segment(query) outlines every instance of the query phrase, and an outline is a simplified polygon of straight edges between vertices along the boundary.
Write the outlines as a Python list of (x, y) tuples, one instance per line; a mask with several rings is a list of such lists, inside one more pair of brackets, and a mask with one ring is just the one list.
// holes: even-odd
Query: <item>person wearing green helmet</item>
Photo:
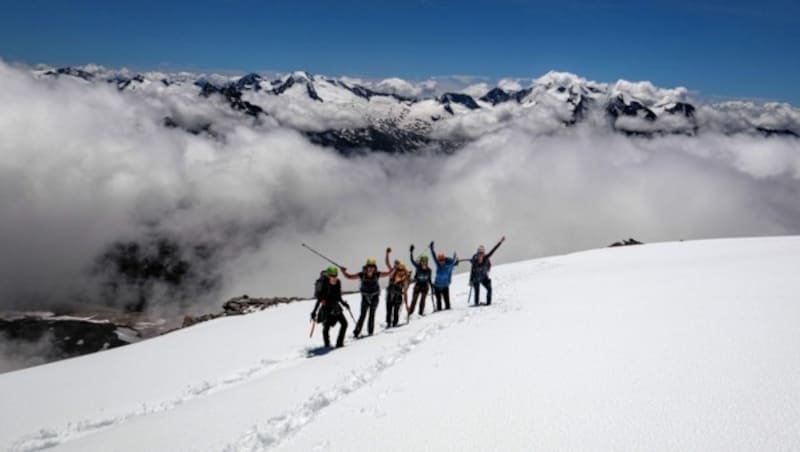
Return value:
[(349, 309), (349, 304), (342, 299), (341, 288), (341, 283), (338, 277), (338, 271), (336, 267), (330, 266), (325, 271), (325, 280), (321, 282), (317, 296), (317, 300), (311, 315), (311, 320), (323, 324), (323, 337), (325, 347), (330, 347), (329, 329), (337, 324), (340, 324), (336, 346), (338, 348), (343, 346), (348, 324), (343, 312), (341, 305), (343, 305)]
[(361, 309), (358, 321), (355, 326), (353, 334), (355, 338), (359, 338), (365, 321), (368, 316), (367, 329), (369, 335), (374, 334), (374, 323), (375, 315), (379, 302), (380, 289), (379, 278), (389, 276), (390, 272), (380, 272), (377, 267), (376, 260), (372, 258), (368, 258), (361, 272), (354, 274), (348, 273), (346, 267), (341, 267), (342, 273), (345, 278), (353, 280), (360, 279), (360, 291), (362, 296)]
[(418, 261), (414, 257), (414, 245), (412, 244), (409, 249), (411, 262), (415, 269), (414, 280), (415, 284), (410, 305), (410, 312), (414, 312), (418, 298), (420, 302), (419, 307), (419, 315), (424, 316), (426, 298), (428, 294), (431, 282), (432, 271), (428, 264), (428, 257), (424, 254), (420, 256)]

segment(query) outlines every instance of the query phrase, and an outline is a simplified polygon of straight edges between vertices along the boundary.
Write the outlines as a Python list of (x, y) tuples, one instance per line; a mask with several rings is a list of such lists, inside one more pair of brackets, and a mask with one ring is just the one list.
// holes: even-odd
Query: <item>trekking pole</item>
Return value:
[(472, 285), (473, 284), (469, 284), (469, 290), (467, 303), (468, 307), (471, 301)]
[(316, 323), (314, 320), (311, 320), (312, 325), (311, 330), (309, 336), (309, 338), (312, 338)]
[(334, 265), (341, 268), (341, 265), (340, 265), (329, 258), (325, 256), (316, 250), (310, 247), (304, 243), (301, 243), (301, 247), (302, 246), (318, 256), (329, 262)]
[(346, 306), (346, 308), (350, 316), (354, 323), (355, 325), (356, 321), (357, 320), (355, 320), (352, 312), (349, 306)]

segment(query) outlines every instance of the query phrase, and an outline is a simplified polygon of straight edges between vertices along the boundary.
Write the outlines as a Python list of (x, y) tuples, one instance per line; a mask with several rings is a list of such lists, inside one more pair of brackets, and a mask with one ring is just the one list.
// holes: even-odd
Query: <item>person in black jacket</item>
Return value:
[(491, 281), (489, 274), (491, 267), (490, 258), (499, 247), (505, 241), (505, 235), (492, 249), (487, 255), (484, 246), (480, 245), (477, 252), (470, 260), (472, 265), (470, 275), (470, 282), (472, 286), (474, 294), (474, 304), (478, 306), (479, 300), (479, 291), (480, 285), (485, 286), (487, 293), (487, 305), (491, 305), (492, 295), (492, 290)]
[(332, 266), (327, 268), (325, 274), (327, 278), (321, 285), (317, 300), (311, 315), (311, 320), (323, 324), (323, 337), (325, 347), (330, 347), (329, 329), (339, 323), (340, 327), (336, 344), (337, 348), (342, 347), (348, 324), (344, 316), (341, 304), (349, 309), (349, 305), (342, 299), (341, 290), (341, 283), (338, 278), (338, 269)]
[(380, 272), (377, 267), (375, 259), (369, 258), (361, 272), (354, 274), (347, 273), (347, 268), (341, 266), (342, 274), (349, 279), (360, 279), (360, 290), (362, 297), (361, 309), (359, 318), (354, 329), (354, 334), (355, 339), (359, 337), (366, 319), (368, 317), (367, 331), (370, 336), (374, 333), (374, 323), (375, 315), (379, 302), (380, 289), (379, 278), (389, 276), (390, 272)]
[(422, 254), (417, 262), (414, 257), (414, 245), (412, 244), (409, 249), (411, 262), (415, 269), (414, 280), (415, 284), (409, 310), (413, 313), (415, 309), (418, 298), (420, 302), (419, 309), (419, 315), (424, 315), (425, 303), (432, 281), (432, 270), (428, 265), (428, 257)]

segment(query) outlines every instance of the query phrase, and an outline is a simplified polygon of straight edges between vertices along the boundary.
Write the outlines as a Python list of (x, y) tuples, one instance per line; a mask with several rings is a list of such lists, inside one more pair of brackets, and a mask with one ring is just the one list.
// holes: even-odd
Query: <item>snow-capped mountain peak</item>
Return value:
[[(270, 80), (255, 72), (238, 77), (208, 74), (144, 72), (136, 75), (125, 69), (115, 70), (97, 66), (58, 68), (37, 68), (33, 73), (49, 77), (66, 77), (88, 83), (110, 82), (122, 91), (138, 93), (143, 96), (165, 96), (186, 101), (187, 89), (196, 89), (197, 102), (212, 101), (219, 95), (227, 104), (231, 115), (239, 114), (258, 120), (258, 124), (274, 124), (295, 129), (321, 144), (333, 146), (345, 153), (365, 148), (397, 152), (407, 152), (429, 147), (451, 150), (498, 127), (532, 127), (547, 134), (582, 123), (630, 135), (644, 136), (675, 133), (693, 135), (705, 130), (766, 135), (800, 136), (800, 112), (787, 104), (761, 104), (745, 103), (704, 104), (693, 99), (686, 87), (660, 88), (647, 81), (635, 82), (620, 80), (612, 84), (598, 83), (568, 72), (550, 71), (525, 86), (515, 79), (503, 79), (494, 87), (486, 85), (482, 96), (476, 89), (483, 85), (470, 86), (471, 95), (457, 90), (449, 90), (430, 95), (435, 85), (429, 81), (415, 83), (395, 77), (374, 82), (344, 77), (329, 77), (298, 70)], [(213, 130), (216, 137), (224, 135), (224, 127), (209, 118), (199, 118), (194, 112), (165, 112), (171, 125), (188, 131)], [(191, 125), (183, 125), (181, 118), (195, 116)], [(202, 112), (205, 107), (188, 105), (184, 108)]]

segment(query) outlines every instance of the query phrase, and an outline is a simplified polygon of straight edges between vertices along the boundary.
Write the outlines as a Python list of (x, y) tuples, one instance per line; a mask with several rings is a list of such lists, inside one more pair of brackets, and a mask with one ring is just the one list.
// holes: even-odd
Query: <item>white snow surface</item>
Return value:
[[(346, 348), (307, 359), (307, 350), (320, 344), (319, 328), (313, 340), (308, 338), (310, 302), (298, 302), (246, 316), (219, 319), (133, 345), (88, 356), (0, 375), (0, 450), (140, 451), (144, 450), (431, 451), (544, 450), (800, 450), (800, 277), (800, 236), (668, 243), (596, 250), (499, 266), (492, 270), (495, 292), (493, 306), (467, 307), (466, 274), (453, 278), (453, 310), (419, 317), (413, 314), (409, 324), (354, 342), (348, 333)], [(349, 298), (357, 316), (359, 303), (355, 295)], [(384, 316), (383, 304), (377, 316), (379, 326)]]

